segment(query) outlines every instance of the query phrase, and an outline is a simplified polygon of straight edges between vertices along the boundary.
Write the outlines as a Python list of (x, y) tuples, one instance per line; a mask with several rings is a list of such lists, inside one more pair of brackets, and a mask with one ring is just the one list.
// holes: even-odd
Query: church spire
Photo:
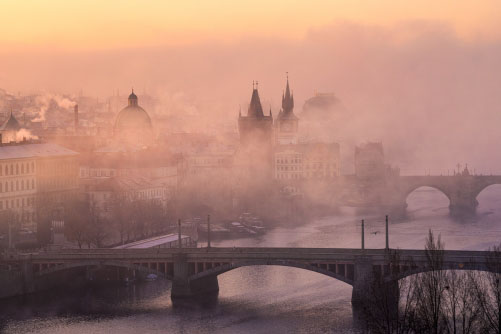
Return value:
[(289, 84), (288, 76), (288, 72), (286, 72), (287, 76), (286, 87), (285, 94), (283, 94), (282, 101), (282, 107), (284, 114), (288, 114), (293, 112), (294, 104), (293, 96), (291, 94)]

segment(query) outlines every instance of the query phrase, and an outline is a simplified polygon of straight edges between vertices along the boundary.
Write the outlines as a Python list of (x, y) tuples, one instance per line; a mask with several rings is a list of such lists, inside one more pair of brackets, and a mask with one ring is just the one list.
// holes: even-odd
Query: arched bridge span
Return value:
[(33, 268), (34, 277), (41, 277), (52, 274), (77, 268), (96, 269), (110, 267), (126, 269), (132, 272), (141, 273), (146, 275), (153, 274), (165, 279), (172, 280), (173, 277), (164, 270), (160, 270), (159, 266), (153, 266), (148, 263), (140, 264), (142, 263), (133, 263), (125, 261), (107, 260), (108, 261), (94, 260), (82, 260), (84, 261), (63, 262), (57, 263), (53, 262), (47, 263), (38, 263), (32, 264)]
[(216, 276), (238, 268), (253, 266), (280, 266), (298, 268), (322, 274), (341, 281), (350, 285), (353, 285), (354, 275), (353, 267), (348, 266), (347, 264), (325, 263), (308, 263), (292, 261), (276, 260), (259, 260), (257, 261), (244, 261), (232, 263), (228, 263), (194, 274), (189, 277), (190, 281), (212, 276)]
[[(344, 282), (353, 286), (352, 301), (357, 302), (366, 297), (375, 278), (379, 276), (394, 282), (398, 279), (429, 270), (426, 251), (416, 250), (354, 249), (327, 248), (187, 248), (183, 249), (128, 249), (124, 250), (110, 249), (68, 250), (27, 254), (11, 254), (2, 258), (1, 263), (13, 268), (21, 268), (21, 275), (25, 288), (24, 293), (33, 292), (36, 286), (35, 281), (39, 278), (76, 268), (102, 267), (107, 266), (124, 268), (143, 273), (153, 273), (172, 280), (172, 289), (171, 293), (173, 297), (185, 297), (219, 290), (217, 276), (234, 269), (247, 266), (270, 265), (287, 266), (316, 272)], [(467, 251), (443, 251), (443, 269), (463, 269), (493, 271), (489, 264), (493, 252)], [(398, 264), (393, 261), (395, 252), (398, 256)], [(495, 260), (500, 262), (501, 255)]]

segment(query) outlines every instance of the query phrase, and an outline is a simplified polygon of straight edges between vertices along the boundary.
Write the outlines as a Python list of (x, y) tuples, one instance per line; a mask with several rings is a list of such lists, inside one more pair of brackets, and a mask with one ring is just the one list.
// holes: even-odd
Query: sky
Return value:
[(210, 41), (233, 41), (246, 37), (276, 37), (290, 39), (302, 39), (310, 30), (342, 21), (368, 25), (391, 26), (403, 21), (416, 20), (431, 20), (448, 24), (463, 38), (498, 38), (501, 33), (501, 27), (498, 23), (501, 10), (501, 2), (497, 0), (474, 1), (470, 0), (333, 0), (329, 1), (317, 0), (304, 1), (288, 0), (244, 0), (234, 1), (228, 0), (196, 1), (192, 0), (176, 1), (150, 0), (88, 0), (84, 1), (50, 0), (1, 0), (0, 5), (0, 41), (5, 53), (10, 49), (22, 48), (82, 50), (188, 44)]
[(501, 156), (492, 153), (501, 141), (501, 93), (501, 1), (429, 0), (412, 1), (408, 0), (255, 1), (124, 1), (76, 1), (0, 0), (0, 88), (12, 92), (44, 92), (94, 96), (102, 99), (119, 91), (125, 97), (133, 86), (138, 94), (154, 95), (161, 102), (159, 110), (149, 110), (150, 114), (190, 115), (195, 130), (204, 129), (214, 123), (232, 123), (235, 127), (239, 109), (245, 110), (250, 98), (253, 80), (257, 80), (264, 109), (278, 113), (287, 71), (294, 92), (296, 112), (300, 116), (304, 102), (316, 92), (334, 93), (342, 103), (346, 113), (340, 120), (323, 128), (326, 139), (340, 142), (343, 154), (351, 158), (354, 145), (366, 141), (383, 141), (389, 159), (406, 173), (445, 173), (459, 162), (484, 173), (501, 172)]

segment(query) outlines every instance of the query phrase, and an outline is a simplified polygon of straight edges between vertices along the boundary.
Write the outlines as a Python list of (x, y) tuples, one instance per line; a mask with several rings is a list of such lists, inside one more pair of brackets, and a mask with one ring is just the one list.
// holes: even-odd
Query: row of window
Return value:
[[(277, 170), (285, 171), (292, 170), (302, 170), (303, 168), (303, 166), (286, 166), (278, 165), (277, 168)], [(323, 165), (321, 162), (320, 164), (304, 165), (305, 169), (323, 169)], [(325, 167), (327, 169), (336, 169), (336, 164), (326, 164)]]
[(313, 178), (318, 178), (331, 177), (335, 177), (338, 175), (335, 173), (325, 173), (325, 174), (320, 172), (304, 173), (296, 173), (292, 172), (294, 173), (277, 173), (277, 179), (292, 179)]
[(27, 179), (17, 180), (13, 180), (4, 182), (0, 182), (0, 193), (7, 192), (18, 191), (31, 190), (35, 189), (35, 181), (32, 177), (32, 179)]
[(34, 201), (35, 201), (34, 197), (28, 197), (26, 198), (21, 198), (4, 200), (0, 200), (0, 210), (7, 209), (17, 209), (27, 207), (33, 207), (34, 205)]
[[(289, 163), (289, 160), (287, 159), (277, 159), (277, 164), (282, 164), (286, 163), (285, 164)], [(292, 159), (291, 158), (290, 163), (301, 163), (302, 161), (302, 159)]]
[(0, 166), (0, 176), (4, 176), (24, 174), (34, 173), (35, 171), (35, 166), (34, 162), (29, 162), (25, 163), (16, 163), (6, 164), (2, 166)]
[(289, 166), (277, 166), (277, 169), (281, 171), (290, 171), (288, 170), (295, 171), (302, 170), (302, 166), (290, 166), (290, 169)]
[(68, 174), (71, 172), (77, 172), (77, 166), (75, 162), (70, 162), (66, 160), (52, 160), (48, 162), (46, 161), (40, 161), (38, 168), (38, 172), (43, 175), (55, 175)]
[(114, 177), (115, 175), (115, 170), (100, 170), (102, 169), (96, 170), (87, 170), (81, 169), (80, 173), (80, 177), (82, 178), (87, 177)]
[(65, 177), (56, 179), (55, 178), (43, 179), (39, 180), (39, 188), (42, 189), (47, 190), (47, 188), (52, 189), (58, 189), (65, 188), (69, 186), (75, 186), (76, 184), (76, 179), (72, 178), (63, 178)]

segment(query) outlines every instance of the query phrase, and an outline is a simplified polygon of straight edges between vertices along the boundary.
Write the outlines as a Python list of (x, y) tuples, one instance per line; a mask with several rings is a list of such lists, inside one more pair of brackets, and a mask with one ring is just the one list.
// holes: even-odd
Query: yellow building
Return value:
[(0, 210), (11, 210), (15, 215), (15, 219), (20, 222), (22, 227), (32, 230), (36, 230), (36, 196), (52, 197), (62, 200), (67, 192), (78, 190), (78, 167), (76, 159), (77, 153), (55, 144), (29, 143), (19, 143), (0, 146)]

